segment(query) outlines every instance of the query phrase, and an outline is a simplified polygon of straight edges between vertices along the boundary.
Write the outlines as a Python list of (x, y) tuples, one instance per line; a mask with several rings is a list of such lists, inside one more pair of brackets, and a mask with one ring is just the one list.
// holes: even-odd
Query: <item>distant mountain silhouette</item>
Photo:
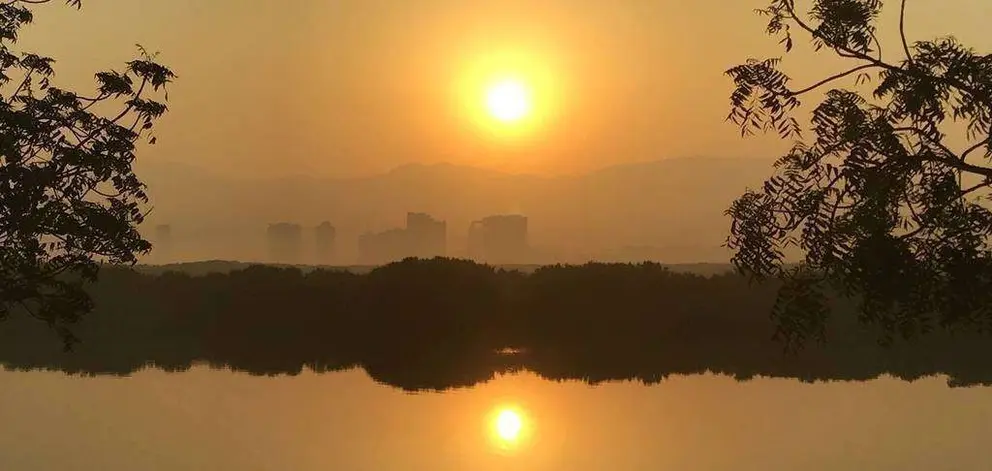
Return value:
[(724, 158), (680, 158), (614, 166), (581, 176), (545, 177), (448, 164), (408, 164), (382, 174), (349, 179), (302, 176), (288, 178), (242, 179), (225, 177), (185, 165), (168, 163), (144, 163), (138, 173), (148, 184), (155, 209), (148, 223), (172, 223), (177, 239), (195, 239), (197, 246), (185, 249), (187, 259), (240, 258), (239, 254), (259, 250), (264, 224), (275, 221), (296, 221), (309, 225), (328, 219), (338, 227), (342, 253), (347, 256), (353, 240), (361, 232), (400, 226), (406, 211), (425, 211), (448, 221), (450, 245), (457, 247), (470, 221), (494, 213), (524, 213), (530, 217), (531, 239), (536, 245), (557, 246), (572, 253), (599, 254), (604, 250), (624, 246), (671, 247), (673, 254), (665, 262), (722, 261), (723, 252), (719, 249), (730, 223), (722, 213), (745, 188), (758, 186), (771, 173), (771, 160)]

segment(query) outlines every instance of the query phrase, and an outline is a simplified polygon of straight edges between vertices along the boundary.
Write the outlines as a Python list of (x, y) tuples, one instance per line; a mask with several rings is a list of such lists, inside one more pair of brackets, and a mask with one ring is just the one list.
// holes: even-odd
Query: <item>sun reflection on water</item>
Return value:
[(517, 406), (509, 405), (502, 405), (493, 409), (488, 418), (489, 435), (497, 450), (504, 452), (513, 452), (517, 451), (526, 444), (532, 432), (532, 425), (526, 413)]

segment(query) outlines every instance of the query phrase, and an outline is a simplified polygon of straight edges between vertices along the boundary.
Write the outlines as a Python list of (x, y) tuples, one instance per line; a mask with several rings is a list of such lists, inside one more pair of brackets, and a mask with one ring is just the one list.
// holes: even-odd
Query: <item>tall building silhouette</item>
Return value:
[(446, 255), (447, 233), (446, 222), (438, 220), (425, 213), (412, 213), (407, 213), (407, 225), (406, 230), (409, 241), (410, 256), (429, 258)]
[(469, 254), (471, 258), (493, 264), (507, 264), (526, 263), (529, 254), (528, 231), (528, 218), (521, 215), (494, 215), (472, 222), (469, 228)]
[(298, 264), (302, 262), (303, 249), (302, 251), (303, 239), (302, 229), (299, 224), (287, 223), (277, 223), (268, 225), (267, 235), (270, 261), (275, 263)]
[(172, 236), (171, 226), (167, 224), (160, 224), (155, 227), (155, 233), (152, 251), (152, 259), (157, 263), (162, 264), (171, 262), (173, 257)]
[(316, 263), (326, 265), (332, 264), (335, 260), (336, 228), (328, 222), (324, 221), (314, 229), (314, 235), (316, 258)]
[(367, 233), (359, 236), (359, 263), (369, 265), (376, 265), (383, 264), (409, 257), (429, 258), (447, 255), (447, 225), (445, 221), (440, 221), (425, 213), (417, 213), (411, 212), (407, 214), (406, 227), (393, 229), (377, 233)]

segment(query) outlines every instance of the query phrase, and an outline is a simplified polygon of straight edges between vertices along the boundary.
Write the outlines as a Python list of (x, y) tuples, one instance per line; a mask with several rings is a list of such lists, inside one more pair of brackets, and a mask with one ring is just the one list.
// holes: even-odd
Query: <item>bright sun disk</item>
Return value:
[(490, 113), (497, 119), (504, 122), (510, 122), (517, 121), (526, 116), (530, 110), (530, 103), (528, 91), (522, 83), (514, 80), (507, 80), (498, 83), (489, 88), (486, 95), (486, 103)]

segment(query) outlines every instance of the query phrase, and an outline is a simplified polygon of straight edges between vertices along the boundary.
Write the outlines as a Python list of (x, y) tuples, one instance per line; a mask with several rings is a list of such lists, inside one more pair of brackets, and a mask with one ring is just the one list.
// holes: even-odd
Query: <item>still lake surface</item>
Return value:
[[(275, 377), (257, 377), (204, 367), (178, 374), (146, 369), (129, 377), (73, 377), (51, 372), (0, 372), (0, 470), (23, 471), (225, 470), (326, 471), (605, 470), (753, 471), (832, 470), (992, 470), (992, 388), (949, 388), (942, 377), (910, 382), (887, 378), (864, 382), (803, 383), (785, 379), (760, 379), (744, 382), (713, 375), (679, 376), (651, 386), (631, 382), (590, 385), (579, 382), (550, 382), (528, 373), (503, 376), (475, 387), (439, 393), (410, 394), (374, 382), (362, 371)], [(498, 436), (491, 418), (508, 407), (520, 414), (521, 432), (511, 444)]]

